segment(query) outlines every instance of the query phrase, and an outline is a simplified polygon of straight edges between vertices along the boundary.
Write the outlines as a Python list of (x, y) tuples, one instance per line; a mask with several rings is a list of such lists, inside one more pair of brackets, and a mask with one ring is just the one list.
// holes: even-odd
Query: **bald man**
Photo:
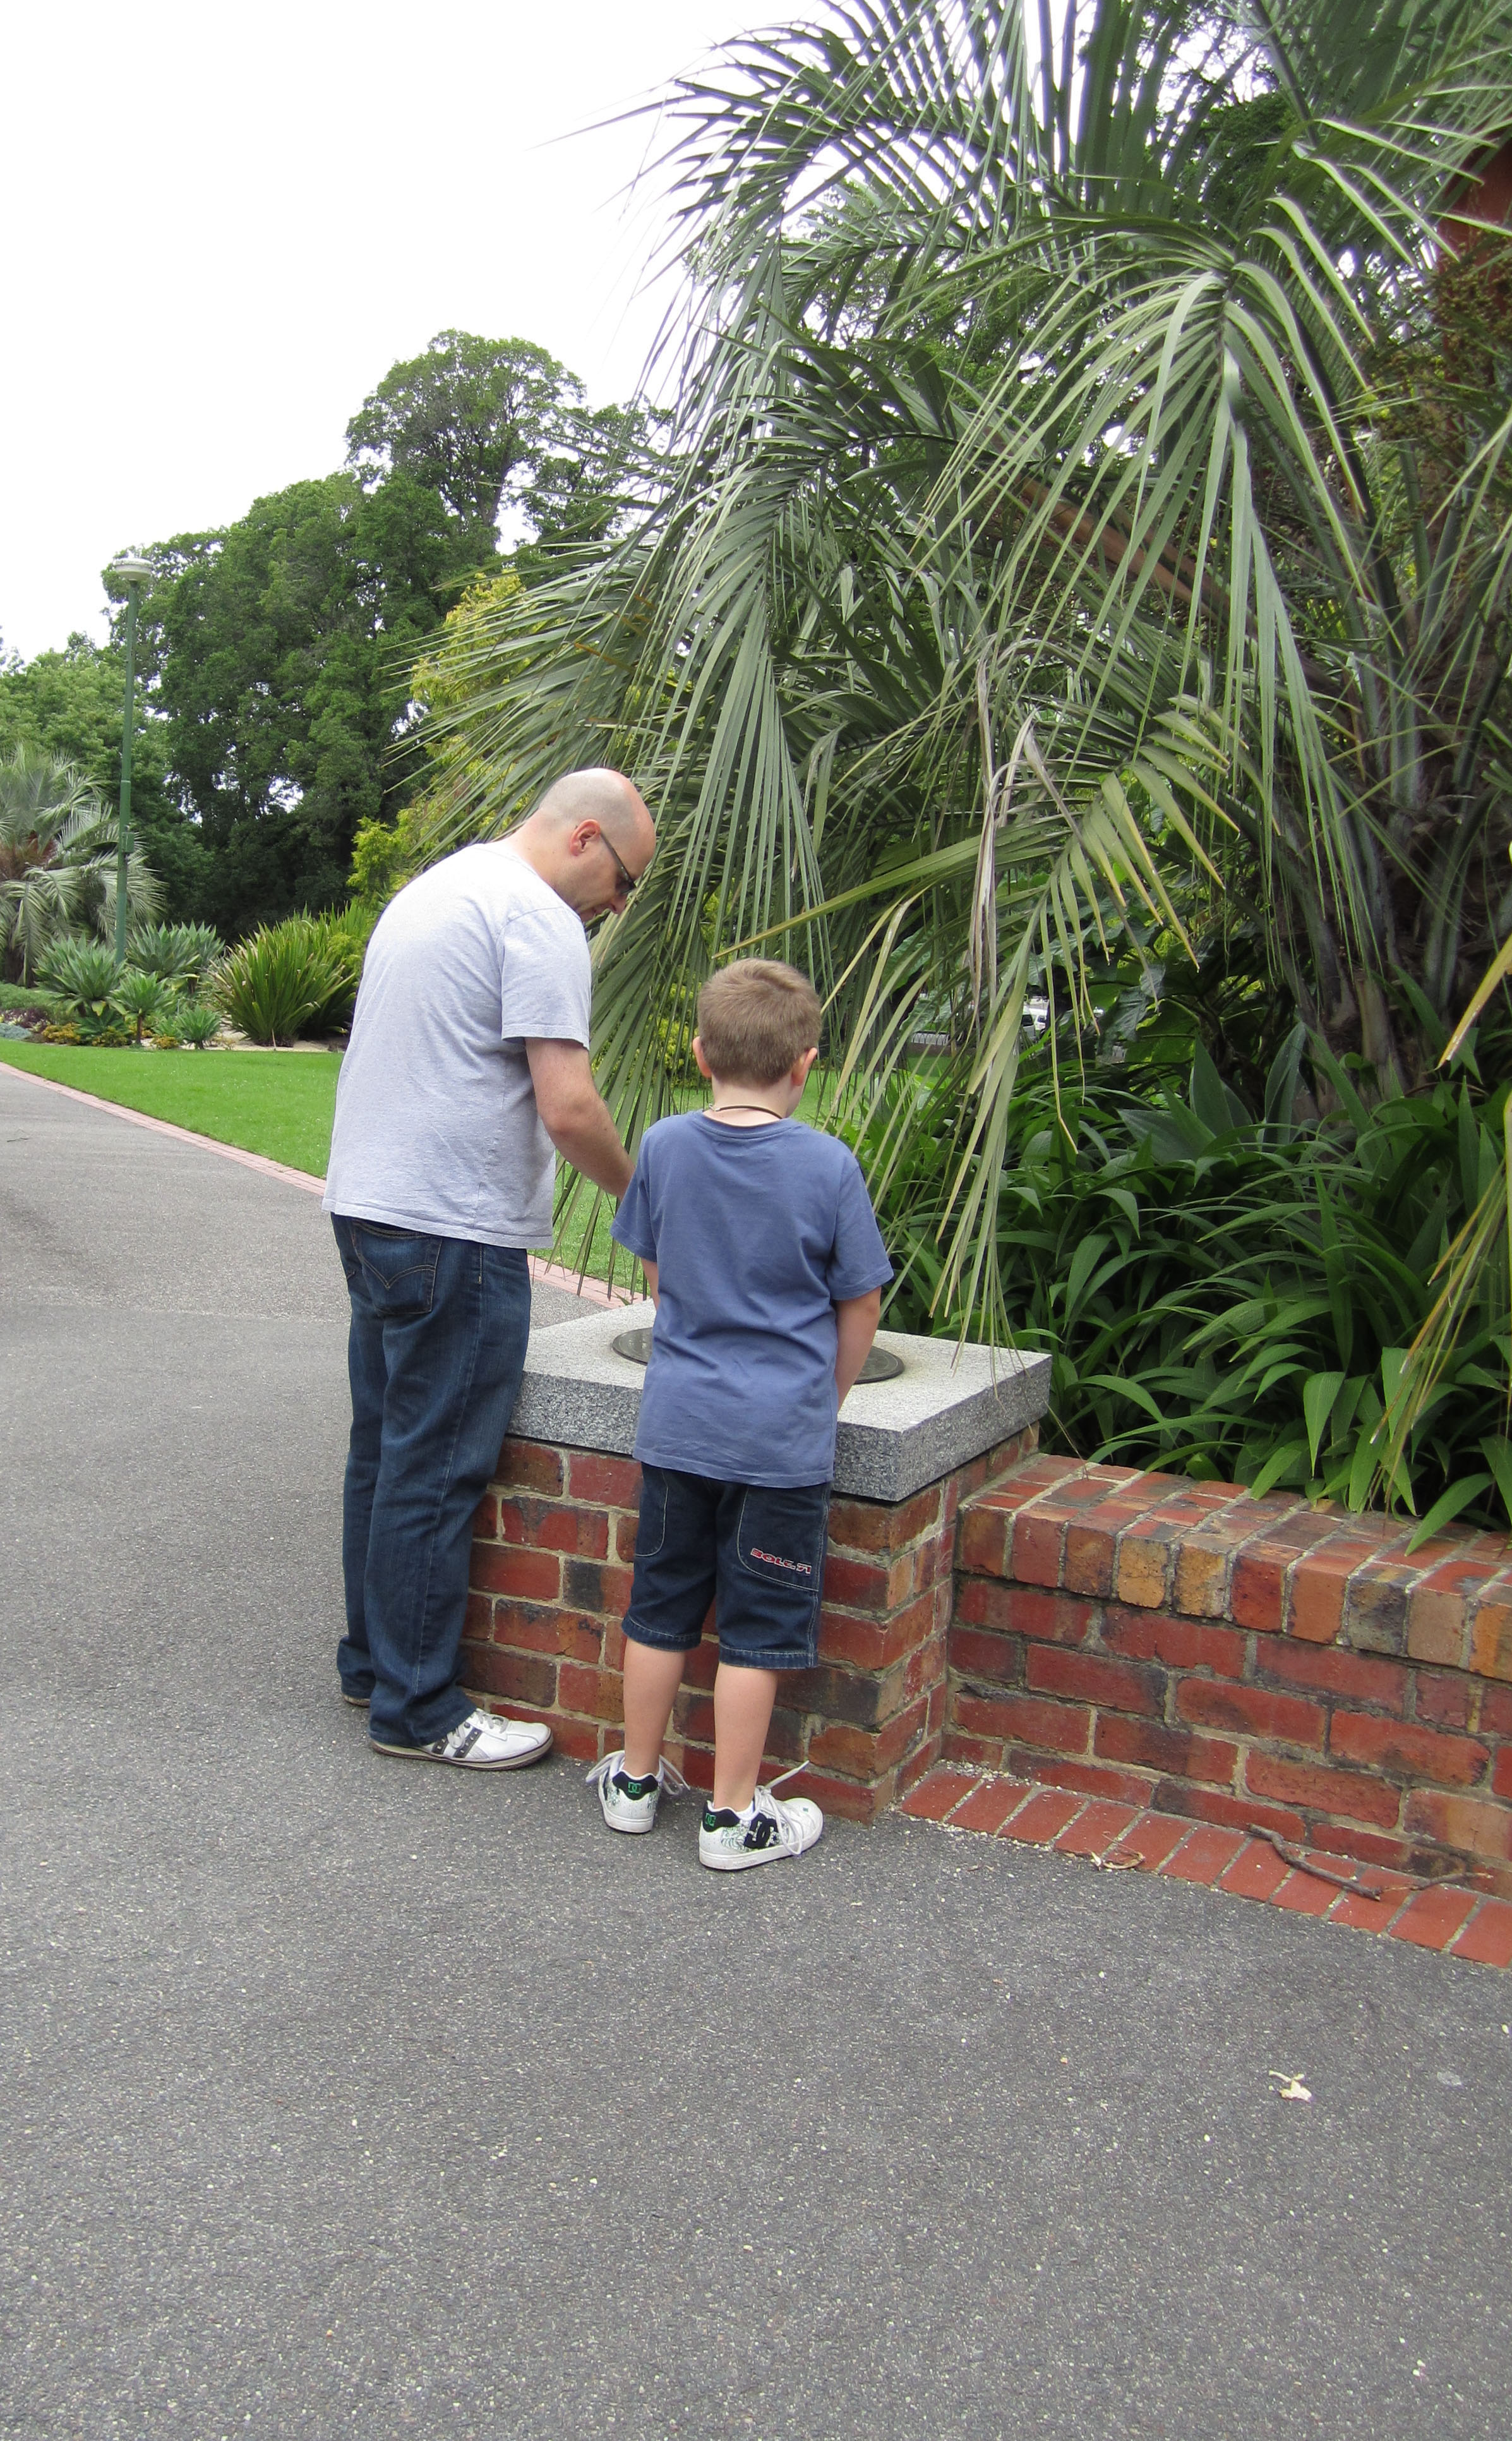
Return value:
[(652, 818), (631, 783), (617, 771), (593, 769), (567, 774), (507, 840), (466, 847), (420, 875), (387, 908), (371, 938), (339, 1084), (326, 1196), (351, 1298), (348, 1358), (353, 1416), (345, 1481), (343, 1555), (348, 1629), (336, 1654), (342, 1694), (369, 1710), (374, 1750), (477, 1769), (518, 1768), (549, 1750), (549, 1729), (477, 1711), (456, 1681), (475, 1510), (495, 1464), (519, 1389), (530, 1326), (529, 1249), (551, 1242), (555, 1151), (618, 1199), (633, 1166), (593, 1082), (589, 1061), (590, 965), (585, 925), (624, 906), (656, 848)]

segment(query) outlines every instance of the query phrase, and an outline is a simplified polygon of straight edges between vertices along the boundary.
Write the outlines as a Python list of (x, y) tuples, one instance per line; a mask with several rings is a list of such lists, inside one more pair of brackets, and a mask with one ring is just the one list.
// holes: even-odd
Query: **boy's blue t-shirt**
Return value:
[(837, 1422), (835, 1304), (882, 1286), (893, 1275), (857, 1165), (848, 1147), (792, 1119), (740, 1129), (694, 1112), (665, 1119), (648, 1130), (611, 1234), (630, 1253), (657, 1264), (659, 1302), (634, 1449), (641, 1461), (714, 1479), (777, 1487), (827, 1482), (833, 1472)]

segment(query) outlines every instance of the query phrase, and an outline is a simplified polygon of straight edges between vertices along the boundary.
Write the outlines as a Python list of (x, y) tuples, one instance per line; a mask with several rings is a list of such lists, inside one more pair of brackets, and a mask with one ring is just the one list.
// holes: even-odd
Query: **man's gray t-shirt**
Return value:
[(591, 989), (588, 942), (578, 915), (506, 842), (462, 848), (412, 880), (385, 910), (369, 947), (348, 1049), (341, 1067), (324, 1208), (330, 1212), (503, 1247), (540, 1247), (551, 1240), (554, 1153), (537, 1112), (524, 1043), (529, 1037), (588, 1042)]

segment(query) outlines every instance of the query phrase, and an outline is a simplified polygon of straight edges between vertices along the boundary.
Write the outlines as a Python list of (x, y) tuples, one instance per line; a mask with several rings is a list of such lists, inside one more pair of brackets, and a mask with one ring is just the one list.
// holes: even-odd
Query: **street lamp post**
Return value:
[(135, 714), (134, 696), (134, 666), (136, 615), (141, 586), (153, 573), (150, 563), (129, 552), (113, 564), (109, 572), (125, 586), (127, 597), (124, 712), (121, 751), (116, 912), (116, 955), (118, 963), (124, 964), (127, 933), (127, 884), (132, 761)]

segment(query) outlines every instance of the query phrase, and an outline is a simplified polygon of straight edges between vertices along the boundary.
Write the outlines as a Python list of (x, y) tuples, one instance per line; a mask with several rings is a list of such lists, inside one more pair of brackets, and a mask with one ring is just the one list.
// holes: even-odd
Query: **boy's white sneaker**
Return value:
[(624, 1770), (624, 1754), (622, 1748), (603, 1758), (585, 1775), (590, 1784), (596, 1783), (604, 1821), (614, 1831), (634, 1835), (649, 1833), (653, 1827), (661, 1794), (675, 1798), (686, 1792), (687, 1783), (676, 1767), (660, 1759), (655, 1775), (636, 1781)]
[(783, 1800), (776, 1797), (771, 1786), (758, 1786), (745, 1814), (705, 1806), (699, 1835), (699, 1862), (711, 1870), (732, 1871), (802, 1854), (819, 1841), (823, 1830), (823, 1814), (816, 1802), (801, 1797)]
[(522, 1767), (543, 1757), (552, 1745), (552, 1732), (542, 1723), (519, 1721), (476, 1709), (443, 1738), (428, 1744), (400, 1746), (372, 1738), (373, 1750), (476, 1769), (506, 1769)]

